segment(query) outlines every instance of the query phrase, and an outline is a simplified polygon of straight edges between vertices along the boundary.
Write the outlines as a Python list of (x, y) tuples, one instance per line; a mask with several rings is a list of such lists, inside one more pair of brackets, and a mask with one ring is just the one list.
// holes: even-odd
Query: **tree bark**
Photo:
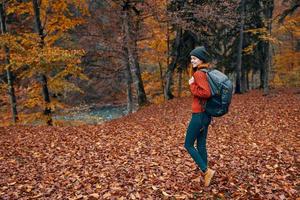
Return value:
[(132, 113), (133, 109), (133, 103), (132, 90), (131, 85), (132, 87), (132, 77), (130, 69), (130, 65), (128, 55), (128, 50), (125, 46), (124, 48), (125, 55), (126, 69), (126, 75), (127, 91), (127, 114)]
[(15, 91), (13, 85), (13, 75), (9, 68), (5, 71), (7, 71), (8, 85), (8, 91), (11, 107), (11, 111), (12, 115), (13, 123), (17, 123), (18, 119), (17, 104), (16, 100)]
[[(167, 20), (167, 36), (166, 34), (167, 38), (167, 66), (169, 66), (170, 62), (170, 33), (169, 24), (169, 20)], [(166, 5), (168, 5), (167, 3)]]
[(236, 88), (235, 93), (236, 93), (240, 94), (244, 92), (243, 89), (241, 79), (241, 74), (242, 60), (242, 56), (243, 40), (244, 22), (244, 8), (245, 0), (241, 0), (241, 22), (239, 36), (238, 54), (237, 60), (236, 75)]
[[(265, 61), (265, 68), (263, 90), (264, 95), (268, 95), (269, 93), (269, 80), (271, 68), (272, 60), (272, 54), (270, 41), (266, 41), (266, 51), (267, 55)], [(265, 14), (267, 22), (267, 27), (269, 35), (270, 36), (271, 36), (272, 26), (272, 20), (274, 5), (274, 0), (269, 0), (271, 1), (268, 1), (266, 14)]]
[[(263, 65), (261, 65), (260, 72), (260, 84), (259, 88), (262, 89), (263, 89), (264, 85), (265, 70), (265, 66)], [(265, 50), (265, 45), (263, 45), (263, 50), (261, 51), (265, 51), (264, 48)], [(265, 61), (265, 58), (264, 59)]]
[(132, 79), (131, 75), (129, 62), (128, 61), (126, 65), (127, 75), (127, 109), (128, 113), (132, 113), (133, 109), (133, 102), (132, 91), (131, 87)]
[(270, 66), (271, 68), (270, 64), (271, 60), (270, 49), (270, 45), (268, 41), (266, 45), (267, 56), (265, 60), (264, 70), (264, 74), (263, 91), (264, 95), (268, 95), (269, 93), (269, 80)]
[(251, 90), (256, 89), (260, 88), (259, 87), (259, 82), (258, 71), (256, 70), (252, 70), (251, 77), (250, 76), (251, 80)]
[(176, 32), (176, 36), (173, 47), (172, 51), (173, 53), (172, 61), (168, 66), (168, 68), (165, 77), (166, 82), (165, 87), (164, 96), (165, 94), (165, 99), (169, 100), (170, 99), (174, 98), (174, 95), (173, 95), (171, 90), (172, 80), (173, 73), (176, 67), (178, 58), (180, 51), (180, 42), (182, 34), (182, 30), (181, 28), (177, 28)]
[[(40, 76), (40, 80), (42, 87), (42, 91), (44, 100), (46, 104), (43, 112), (47, 117), (47, 123), (50, 127), (51, 126), (53, 125), (52, 118), (52, 112), (50, 106), (49, 108), (50, 98), (47, 82), (47, 78), (45, 74), (42, 73), (38, 76)], [(41, 22), (40, 15), (40, 7), (41, 1), (36, 0), (32, 0), (33, 5), (36, 28), (38, 33), (40, 37), (40, 42), (39, 44), (41, 49), (43, 49), (45, 44), (44, 39), (46, 35), (44, 33), (44, 29)]]
[(241, 85), (242, 91), (243, 93), (247, 91), (247, 71), (243, 66), (242, 70), (241, 79)]
[[(6, 46), (4, 47), (5, 51), (5, 64), (7, 65), (6, 74), (7, 72), (8, 87), (8, 91), (9, 99), (11, 107), (12, 118), (14, 125), (18, 120), (17, 104), (14, 87), (13, 85), (14, 85), (13, 75), (11, 71), (9, 66), (10, 62), (10, 51), (9, 47)], [(0, 3), (0, 17), (2, 34), (3, 34), (7, 33), (6, 20), (5, 5), (4, 3)]]
[(250, 70), (247, 70), (246, 79), (247, 83), (246, 81), (247, 84), (245, 85), (247, 85), (246, 90), (249, 91), (250, 89), (250, 83), (249, 79), (250, 77), (249, 76)]
[(141, 75), (140, 68), (138, 60), (137, 44), (137, 40), (135, 36), (130, 32), (129, 27), (131, 20), (130, 22), (129, 11), (130, 7), (128, 2), (123, 5), (124, 19), (123, 24), (124, 22), (125, 41), (128, 52), (129, 61), (131, 65), (131, 71), (135, 76), (134, 81), (137, 93), (138, 99), (138, 105), (141, 106), (147, 104), (147, 99)]
[(178, 97), (181, 97), (182, 89), (182, 69), (179, 69), (178, 72)]
[(141, 106), (146, 105), (148, 103), (146, 94), (144, 89), (144, 85), (142, 79), (139, 62), (137, 45), (137, 41), (135, 40), (134, 40), (133, 57), (134, 60), (132, 61), (136, 64), (133, 65), (135, 69), (134, 72), (135, 75), (137, 80), (136, 82), (138, 95), (138, 105)]
[(162, 65), (160, 61), (159, 64), (159, 68), (160, 72), (159, 70), (160, 74), (161, 85), (162, 91), (162, 96), (164, 93), (164, 83), (163, 78)]
[(252, 72), (251, 75), (251, 88), (249, 89), (253, 90), (256, 86), (257, 85), (254, 79), (254, 74), (255, 74), (254, 70), (250, 71)]

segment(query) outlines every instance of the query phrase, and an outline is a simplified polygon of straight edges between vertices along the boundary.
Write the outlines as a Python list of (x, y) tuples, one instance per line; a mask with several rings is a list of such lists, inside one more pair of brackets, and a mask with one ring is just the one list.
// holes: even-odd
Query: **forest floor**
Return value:
[(263, 96), (261, 91), (255, 90), (246, 94), (234, 96), (230, 111), (226, 116), (214, 119), (214, 123), (209, 128), (208, 142), (209, 166), (217, 172), (210, 187), (204, 188), (200, 172), (184, 147), (184, 141), (186, 130), (191, 114), (191, 97), (178, 98), (159, 105), (150, 105), (137, 112), (122, 118), (109, 121), (99, 125), (85, 125), (69, 127), (23, 126), (0, 127), (0, 199), (282, 199), (299, 199), (299, 179), (300, 175), (299, 162), (300, 106), (300, 92), (294, 89), (282, 90), (272, 90), (270, 96)]

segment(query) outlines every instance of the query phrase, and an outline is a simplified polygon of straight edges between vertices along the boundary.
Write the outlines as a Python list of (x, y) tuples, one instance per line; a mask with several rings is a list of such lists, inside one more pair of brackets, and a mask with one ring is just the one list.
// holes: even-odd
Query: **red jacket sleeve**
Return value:
[(205, 72), (196, 71), (193, 76), (195, 81), (190, 85), (190, 89), (193, 95), (202, 98), (207, 98), (211, 97), (211, 93), (209, 85), (206, 74)]

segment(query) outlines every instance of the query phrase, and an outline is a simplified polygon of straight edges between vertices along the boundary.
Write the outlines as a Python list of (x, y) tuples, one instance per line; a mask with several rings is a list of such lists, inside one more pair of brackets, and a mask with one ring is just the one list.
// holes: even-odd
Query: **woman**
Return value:
[[(208, 53), (202, 45), (201, 47), (197, 47), (189, 53), (191, 57), (192, 71), (192, 77), (189, 81), (190, 89), (193, 95), (192, 110), (192, 117), (189, 124), (186, 135), (185, 142), (185, 147), (193, 159), (201, 170), (205, 177), (205, 186), (209, 186), (212, 178), (214, 175), (215, 171), (207, 167), (207, 161), (206, 140), (208, 131), (208, 127), (211, 121), (211, 116), (210, 116), (203, 111), (205, 111), (202, 105), (204, 105), (206, 101), (211, 95), (209, 84), (205, 72), (199, 70), (202, 68), (206, 68), (210, 65), (208, 63), (209, 57)], [(197, 139), (197, 149), (193, 146)]]

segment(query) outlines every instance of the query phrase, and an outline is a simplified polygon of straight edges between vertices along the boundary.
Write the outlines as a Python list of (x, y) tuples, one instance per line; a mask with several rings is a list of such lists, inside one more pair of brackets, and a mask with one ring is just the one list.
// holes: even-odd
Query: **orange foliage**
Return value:
[[(4, 60), (5, 56), (4, 47), (7, 46), (10, 51), (10, 65), (0, 64), (0, 72), (4, 72), (7, 67), (10, 67), (11, 71), (15, 72), (23, 66), (30, 66), (17, 75), (20, 79), (30, 79), (40, 74), (45, 74), (48, 78), (48, 87), (51, 93), (55, 93), (73, 91), (77, 91), (83, 93), (77, 86), (65, 79), (70, 76), (86, 80), (88, 79), (82, 72), (82, 68), (79, 66), (81, 62), (81, 57), (86, 53), (81, 49), (64, 49), (59, 43), (68, 42), (68, 31), (83, 23), (82, 15), (88, 14), (86, 1), (73, 0), (57, 1), (50, 1), (46, 0), (41, 2), (40, 10), (41, 12), (41, 18), (44, 30), (45, 36), (43, 49), (40, 46), (40, 37), (37, 33), (20, 30), (8, 30), (9, 33), (0, 36), (0, 46), (2, 50), (0, 53), (0, 59)], [(6, 13), (21, 16), (25, 19), (29, 19), (34, 25), (34, 15), (32, 2), (8, 1)], [(29, 98), (24, 102), (17, 102), (24, 108), (33, 108), (37, 106), (43, 107), (43, 100), (41, 96), (41, 87), (36, 83), (29, 86), (28, 94), (25, 95)], [(52, 100), (50, 106), (54, 111), (56, 107), (64, 107), (61, 103)], [(8, 34), (11, 32), (16, 32), (13, 34)], [(41, 118), (41, 116), (36, 117)]]

